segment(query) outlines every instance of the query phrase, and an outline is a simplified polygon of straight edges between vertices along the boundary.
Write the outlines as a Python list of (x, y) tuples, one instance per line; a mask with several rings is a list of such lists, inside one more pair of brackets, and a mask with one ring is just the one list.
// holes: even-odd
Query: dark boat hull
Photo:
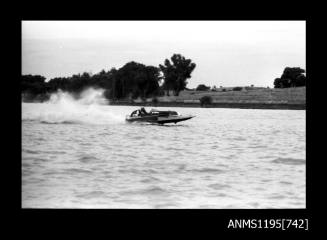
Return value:
[(134, 117), (126, 118), (126, 121), (129, 122), (145, 122), (162, 124), (171, 123), (175, 123), (188, 120), (194, 117), (195, 116), (176, 116), (178, 117), (172, 116), (168, 117), (150, 116), (143, 116), (141, 117)]
[(158, 116), (143, 116), (141, 117), (136, 117), (126, 118), (126, 121), (129, 122), (152, 122), (156, 123), (158, 119)]
[(161, 124), (170, 123), (175, 123), (183, 121), (185, 121), (192, 118), (194, 116), (187, 116), (187, 117), (171, 118), (161, 118), (159, 117), (157, 121), (157, 123)]

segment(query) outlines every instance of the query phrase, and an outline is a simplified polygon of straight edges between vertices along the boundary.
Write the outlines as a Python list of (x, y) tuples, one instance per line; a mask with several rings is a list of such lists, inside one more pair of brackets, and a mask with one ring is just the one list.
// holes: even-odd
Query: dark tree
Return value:
[(50, 96), (50, 94), (59, 90), (58, 89), (72, 93), (74, 97), (78, 98), (83, 90), (89, 87), (100, 88), (105, 89), (104, 96), (109, 99), (136, 98), (138, 97), (145, 98), (153, 96), (163, 95), (164, 93), (159, 85), (161, 78), (159, 68), (134, 62), (129, 62), (119, 69), (112, 68), (108, 73), (104, 70), (94, 75), (85, 72), (81, 74), (75, 74), (69, 77), (59, 77), (51, 79), (46, 83), (44, 77), (37, 75), (22, 75), (21, 88), (23, 99), (31, 99), (40, 98), (39, 95)]
[(211, 96), (204, 96), (200, 98), (200, 103), (202, 108), (204, 105), (204, 107), (208, 105), (211, 105), (213, 101)]
[(119, 69), (115, 75), (114, 86), (113, 90), (115, 98), (125, 98), (129, 96), (136, 98), (140, 97), (144, 99), (145, 98), (152, 95), (156, 95), (159, 91), (159, 83), (160, 79), (159, 69), (155, 67), (151, 66), (146, 66), (142, 64), (134, 62), (129, 62)]
[(27, 93), (34, 95), (46, 93), (46, 88), (45, 77), (38, 75), (22, 75), (21, 82), (21, 91)]
[(47, 84), (47, 91), (50, 92), (54, 92), (58, 90), (59, 89), (63, 90), (67, 90), (67, 87), (69, 82), (68, 78), (54, 78), (50, 80)]
[(196, 89), (196, 91), (209, 91), (210, 90), (210, 86), (207, 86), (203, 84), (199, 84)]
[(171, 58), (171, 62), (167, 59), (165, 60), (164, 65), (159, 64), (159, 67), (163, 74), (164, 78), (164, 83), (163, 85), (165, 90), (167, 90), (167, 95), (169, 95), (169, 90), (173, 90), (175, 96), (178, 96), (180, 91), (184, 90), (186, 88), (187, 82), (186, 80), (191, 77), (191, 72), (195, 69), (196, 65), (194, 62), (193, 64), (191, 59), (187, 59), (181, 55), (179, 54), (174, 54)]
[(302, 86), (306, 86), (306, 76), (303, 74), (301, 74), (297, 76), (296, 77), (294, 80), (294, 85), (299, 87)]
[(306, 84), (306, 78), (305, 74), (304, 76), (305, 70), (298, 67), (290, 68), (291, 67), (286, 67), (281, 77), (274, 80), (274, 87), (277, 88), (283, 88), (296, 87), (305, 86)]
[(146, 83), (145, 88), (143, 91), (143, 98), (146, 97), (153, 95), (159, 95), (159, 82), (161, 81), (160, 72), (159, 68), (152, 66), (146, 66), (145, 70), (146, 72)]
[(243, 87), (235, 87), (234, 86), (233, 91), (239, 91), (243, 90)]
[(283, 87), (282, 84), (282, 79), (280, 78), (276, 78), (274, 81), (274, 87), (277, 88), (282, 88)]
[(152, 102), (156, 107), (159, 101), (155, 96), (152, 100)]

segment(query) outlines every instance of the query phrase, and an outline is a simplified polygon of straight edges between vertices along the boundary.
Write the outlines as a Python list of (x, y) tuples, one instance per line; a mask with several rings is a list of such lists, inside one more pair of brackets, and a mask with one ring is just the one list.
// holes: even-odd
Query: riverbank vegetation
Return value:
[(290, 68), (291, 67), (286, 67), (283, 72), (283, 73), (280, 78), (276, 78), (274, 82), (274, 87), (276, 88), (280, 88), (299, 87), (306, 86), (306, 76), (304, 75), (305, 71), (305, 70), (298, 67)]
[(108, 71), (103, 70), (96, 74), (92, 74), (85, 72), (81, 74), (76, 74), (69, 77), (57, 77), (46, 81), (45, 77), (38, 75), (23, 75), (21, 84), (23, 99), (28, 101), (31, 100), (47, 100), (51, 94), (59, 90), (66, 91), (72, 94), (78, 98), (79, 94), (88, 87), (101, 88), (105, 90), (104, 94), (106, 98), (110, 100), (133, 99), (145, 99), (151, 97), (161, 96), (172, 92), (174, 96), (178, 96), (179, 92), (185, 89), (187, 84), (187, 79), (191, 78), (191, 74), (197, 65), (190, 59), (186, 59), (183, 55), (175, 54), (169, 59), (165, 60), (163, 65), (160, 64), (159, 67), (151, 66), (147, 66), (143, 64), (132, 61), (127, 63), (122, 67), (118, 69), (112, 68)]
[[(69, 77), (59, 77), (53, 78), (47, 81), (45, 77), (38, 75), (22, 75), (21, 85), (21, 89), (23, 101), (45, 101), (49, 99), (51, 94), (60, 90), (68, 92), (78, 98), (81, 92), (90, 87), (104, 89), (104, 96), (113, 103), (118, 101), (121, 102), (150, 102), (157, 105), (161, 102), (173, 102), (178, 99), (186, 103), (193, 103), (197, 102), (204, 106), (212, 104), (215, 102), (246, 102), (251, 101), (260, 102), (274, 102), (287, 101), (293, 102), (294, 99), (302, 104), (306, 101), (301, 90), (297, 91), (290, 91), (280, 94), (267, 87), (242, 86), (231, 87), (215, 86), (211, 87), (204, 84), (200, 84), (194, 89), (187, 88), (188, 80), (196, 67), (195, 63), (180, 54), (175, 54), (169, 59), (165, 59), (164, 64), (159, 64), (158, 67), (146, 65), (132, 61), (127, 63), (118, 69), (112, 68), (107, 71), (103, 70), (95, 74), (85, 72), (81, 74), (75, 74)], [(305, 70), (298, 67), (291, 68), (286, 66), (280, 78), (274, 80), (274, 89), (301, 87), (306, 86), (306, 81)]]

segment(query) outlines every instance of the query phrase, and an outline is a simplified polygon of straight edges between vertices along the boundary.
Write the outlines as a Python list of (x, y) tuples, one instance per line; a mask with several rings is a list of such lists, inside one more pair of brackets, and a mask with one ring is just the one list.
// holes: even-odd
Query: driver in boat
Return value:
[(148, 114), (143, 106), (140, 110), (136, 110), (131, 113), (131, 117), (139, 116), (146, 115)]
[(148, 114), (143, 106), (140, 110), (141, 115), (147, 115)]

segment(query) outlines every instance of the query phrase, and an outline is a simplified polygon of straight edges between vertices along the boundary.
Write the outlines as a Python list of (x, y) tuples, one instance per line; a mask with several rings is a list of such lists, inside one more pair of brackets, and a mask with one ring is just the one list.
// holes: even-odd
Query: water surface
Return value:
[(66, 103), (61, 105), (44, 103), (22, 103), (22, 207), (27, 208), (305, 208), (305, 111), (289, 110), (261, 110), (210, 108), (172, 108), (183, 114), (196, 114), (196, 118), (176, 124), (164, 125), (125, 123), (124, 117), (136, 108), (127, 106), (73, 105)]

